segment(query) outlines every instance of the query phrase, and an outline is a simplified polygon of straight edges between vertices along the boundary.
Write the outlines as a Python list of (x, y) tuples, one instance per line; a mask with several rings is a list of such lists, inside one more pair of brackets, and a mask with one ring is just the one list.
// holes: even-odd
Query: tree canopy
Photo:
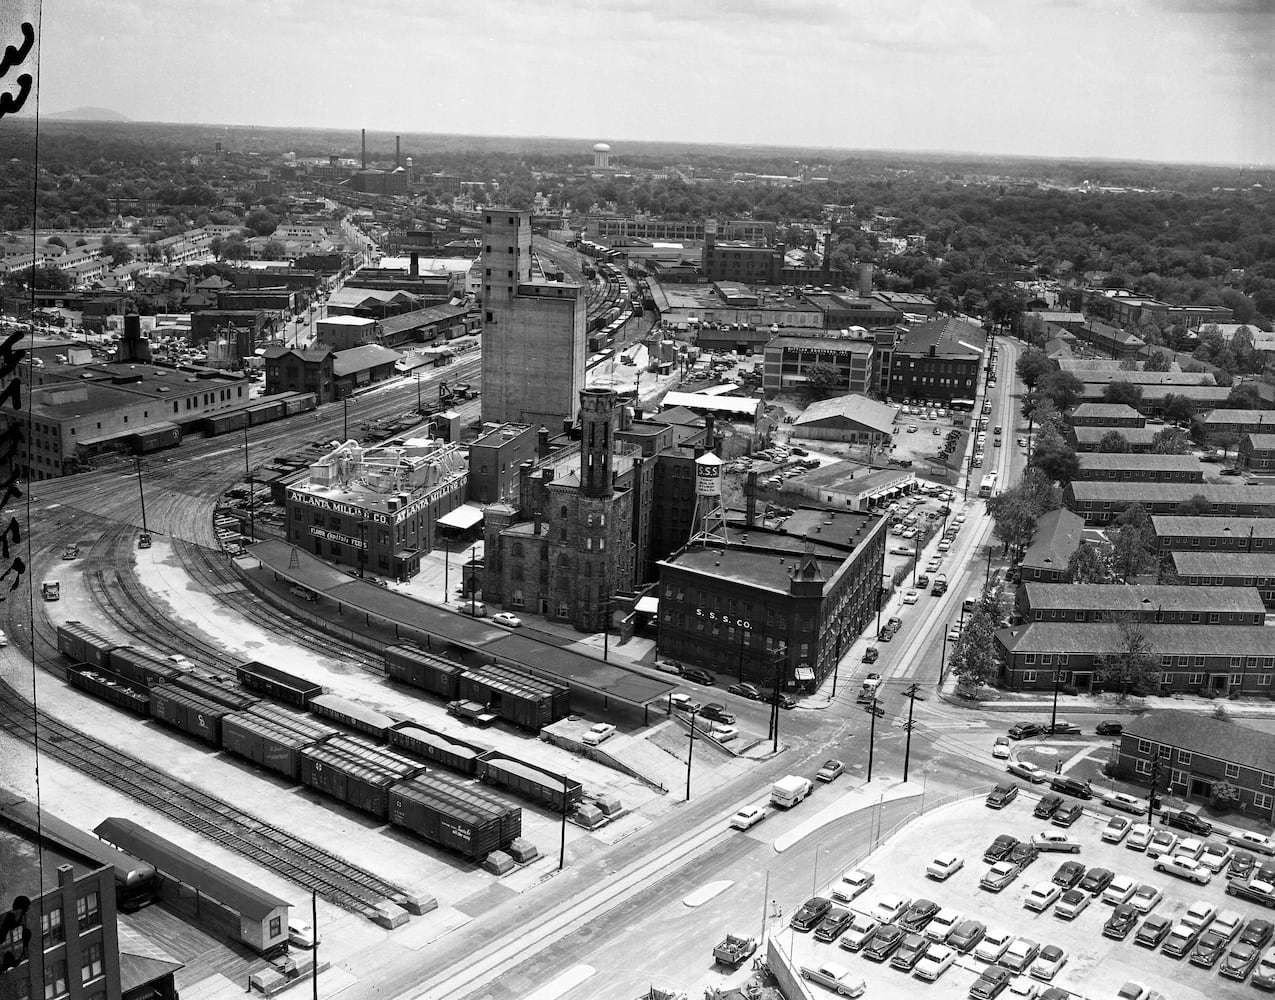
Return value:
[(1123, 380), (1110, 382), (1104, 387), (1103, 396), (1105, 402), (1113, 404), (1125, 404), (1137, 410), (1143, 401), (1143, 391), (1139, 385)]
[(1099, 441), (1097, 451), (1104, 453), (1128, 453), (1132, 450), (1126, 437), (1118, 429), (1112, 429), (1105, 432)]
[(1029, 389), (1034, 388), (1042, 377), (1056, 370), (1057, 366), (1043, 351), (1036, 348), (1029, 348), (1020, 355), (1016, 367), (1016, 371), (1019, 378)]

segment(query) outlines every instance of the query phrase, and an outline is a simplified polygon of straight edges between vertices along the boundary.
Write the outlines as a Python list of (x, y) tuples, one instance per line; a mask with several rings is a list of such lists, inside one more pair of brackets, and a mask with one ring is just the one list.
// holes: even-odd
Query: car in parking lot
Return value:
[(886, 961), (900, 945), (906, 933), (903, 929), (894, 924), (887, 923), (879, 926), (862, 948), (862, 954), (871, 961), (882, 962)]
[(1086, 871), (1085, 865), (1078, 861), (1064, 861), (1053, 874), (1051, 881), (1065, 890), (1073, 888), (1080, 882)]
[(999, 892), (1014, 881), (1020, 872), (1018, 865), (1005, 861), (998, 861), (987, 871), (980, 881), (980, 888), (994, 892)]
[(927, 877), (939, 881), (945, 881), (963, 867), (964, 862), (962, 857), (951, 852), (944, 852), (937, 855), (927, 866), (926, 873)]
[(843, 907), (833, 906), (815, 928), (814, 933), (815, 938), (821, 941), (828, 942), (835, 941), (848, 925), (852, 916), (848, 909)]
[(1063, 803), (1056, 809), (1051, 819), (1052, 824), (1063, 827), (1069, 827), (1077, 821), (1084, 813), (1084, 806), (1078, 803)]
[(1246, 851), (1238, 851), (1231, 860), (1228, 878), (1233, 879), (1244, 879), (1249, 877), (1257, 866), (1257, 860), (1254, 855)]
[(616, 733), (616, 726), (612, 724), (599, 722), (592, 725), (584, 735), (582, 741), (585, 745), (596, 746), (600, 744)]
[(1137, 909), (1129, 904), (1123, 903), (1116, 906), (1111, 915), (1104, 923), (1102, 932), (1104, 936), (1120, 940), (1124, 940), (1134, 928), (1139, 917)]
[(1234, 910), (1220, 910), (1208, 925), (1209, 929), (1222, 934), (1228, 944), (1237, 937), (1244, 925), (1244, 918)]
[(911, 904), (911, 900), (906, 897), (896, 894), (887, 894), (881, 898), (870, 913), (883, 924), (896, 924)]
[(748, 682), (742, 682), (730, 685), (727, 689), (727, 692), (751, 700), (762, 700), (765, 696), (758, 687)]
[(914, 974), (916, 978), (932, 982), (938, 980), (946, 970), (954, 964), (957, 952), (952, 948), (940, 943), (932, 943), (916, 964)]
[(919, 898), (910, 904), (907, 910), (898, 920), (899, 925), (909, 932), (918, 932), (923, 930), (939, 911), (940, 907), (936, 902), (925, 898)]
[(1008, 856), (1019, 843), (1017, 838), (1008, 834), (998, 834), (985, 851), (982, 860), (989, 862), (1001, 861)]
[(1102, 840), (1111, 843), (1120, 843), (1128, 834), (1132, 825), (1129, 819), (1123, 816), (1112, 816), (1104, 828), (1101, 835)]
[(1031, 844), (1039, 851), (1043, 852), (1080, 853), (1081, 845), (1078, 839), (1067, 834), (1043, 829), (1031, 837)]
[(1089, 869), (1078, 885), (1081, 890), (1088, 892), (1092, 896), (1099, 896), (1110, 884), (1114, 877), (1114, 873), (1108, 869), (1100, 867), (1094, 867)]
[(1134, 823), (1130, 828), (1125, 841), (1125, 847), (1131, 850), (1140, 851), (1145, 851), (1154, 833), (1153, 829), (1147, 823)]
[(1180, 918), (1180, 922), (1201, 930), (1207, 928), (1214, 920), (1217, 915), (1217, 907), (1206, 900), (1196, 900)]
[(699, 703), (694, 701), (690, 696), (684, 693), (675, 693), (669, 696), (670, 704), (672, 708), (689, 713), (698, 713), (701, 707)]
[(946, 941), (958, 924), (963, 921), (963, 913), (951, 907), (942, 907), (929, 923), (924, 927), (924, 933), (930, 940), (942, 943)]
[(842, 761), (835, 759), (828, 759), (822, 766), (816, 774), (816, 780), (824, 782), (831, 782), (844, 773), (845, 766)]
[(853, 998), (861, 996), (866, 990), (866, 980), (835, 962), (825, 962), (815, 967), (801, 966), (800, 973), (803, 978), (832, 990), (839, 995)]
[(1062, 797), (1055, 794), (1050, 793), (1042, 796), (1032, 812), (1034, 817), (1044, 819), (1050, 819), (1056, 812), (1063, 802)]
[(1144, 799), (1127, 793), (1113, 791), (1104, 793), (1100, 796), (1103, 802), (1111, 807), (1138, 816), (1146, 814), (1146, 803)]
[(992, 1000), (1000, 995), (1008, 986), (1013, 974), (1010, 970), (998, 965), (993, 965), (983, 970), (980, 976), (969, 988), (968, 996), (974, 1000)]
[(859, 951), (871, 937), (880, 925), (878, 921), (864, 913), (852, 912), (850, 921), (843, 931), (838, 941), (839, 946), (843, 949), (852, 952)]
[(1013, 783), (1004, 783), (994, 786), (987, 796), (985, 802), (987, 807), (995, 809), (1003, 808), (1015, 799), (1018, 793), (1018, 785)]
[(730, 725), (734, 724), (737, 721), (735, 715), (727, 710), (725, 705), (721, 703), (707, 703), (700, 710), (699, 715), (705, 719)]
[(1148, 914), (1137, 930), (1134, 939), (1136, 944), (1153, 949), (1159, 946), (1170, 931), (1173, 925), (1173, 920), (1167, 914)]
[(1275, 991), (1275, 948), (1270, 948), (1263, 953), (1251, 976), (1250, 983), (1255, 987), (1268, 991)]
[(1131, 898), (1137, 888), (1137, 882), (1131, 877), (1124, 875), (1116, 875), (1101, 895), (1101, 902), (1113, 906), (1125, 903)]
[(1139, 883), (1128, 903), (1143, 914), (1149, 913), (1163, 898), (1163, 892), (1157, 887), (1148, 883)]
[(1198, 860), (1215, 874), (1220, 874), (1230, 863), (1235, 853), (1231, 847), (1215, 842), (1207, 842)]
[(756, 806), (744, 806), (731, 818), (730, 825), (734, 828), (740, 830), (747, 830), (766, 818), (767, 813), (764, 807)]
[(1227, 842), (1233, 846), (1254, 852), (1258, 854), (1267, 855), (1275, 854), (1275, 844), (1269, 837), (1250, 831), (1234, 830), (1227, 838)]
[(947, 944), (961, 954), (965, 954), (976, 948), (983, 939), (987, 929), (985, 924), (973, 918), (967, 918), (958, 922), (946, 939)]
[(1167, 809), (1161, 812), (1160, 822), (1167, 826), (1184, 830), (1202, 836), (1210, 836), (1213, 832), (1213, 825), (1196, 814), (1185, 810)]
[(912, 971), (927, 951), (931, 943), (922, 933), (912, 932), (906, 934), (891, 959), (891, 967), (905, 971)]
[(1028, 842), (1020, 842), (1003, 860), (1019, 865), (1020, 871), (1024, 871), (1029, 867), (1040, 857), (1040, 851)]
[(974, 957), (979, 960), (990, 963), (995, 963), (999, 961), (1014, 939), (1014, 934), (1000, 929), (987, 929), (974, 950)]
[(830, 899), (816, 896), (809, 899), (794, 913), (789, 924), (795, 929), (801, 931), (810, 931), (825, 918), (833, 905)]
[(1212, 873), (1198, 861), (1189, 857), (1181, 855), (1175, 855), (1158, 858), (1155, 865), (1155, 870), (1203, 885), (1209, 883), (1212, 878)]
[(1051, 882), (1043, 882), (1031, 887), (1025, 897), (1023, 905), (1027, 909), (1037, 912), (1044, 912), (1058, 899), (1062, 891), (1060, 887)]
[(1025, 937), (1015, 937), (998, 963), (1016, 972), (1022, 972), (1027, 969), (1040, 953), (1040, 944), (1032, 939)]
[(1041, 948), (1038, 955), (1031, 965), (1029, 974), (1033, 978), (1048, 982), (1052, 980), (1066, 962), (1067, 958), (1065, 951), (1057, 945), (1047, 944)]
[(1189, 858), (1193, 860), (1199, 860), (1203, 854), (1205, 847), (1205, 842), (1197, 838), (1182, 838), (1173, 851), (1172, 856)]
[(831, 894), (834, 899), (843, 902), (851, 902), (875, 883), (875, 874), (860, 869), (854, 868), (845, 872), (831, 890)]
[(1223, 959), (1219, 972), (1221, 976), (1238, 981), (1244, 980), (1255, 967), (1260, 957), (1260, 952), (1258, 948), (1241, 942), (1232, 947)]
[(1246, 923), (1238, 938), (1239, 943), (1249, 944), (1260, 949), (1271, 941), (1275, 928), (1271, 921), (1260, 918), (1253, 918)]
[(1009, 762), (1006, 768), (1007, 772), (1027, 780), (1034, 784), (1039, 784), (1047, 781), (1047, 775), (1040, 767), (1028, 761), (1016, 761)]
[(1170, 957), (1179, 958), (1186, 956), (1192, 949), (1202, 933), (1201, 929), (1182, 922), (1177, 922), (1172, 925), (1161, 946), (1161, 953)]
[(1148, 857), (1153, 859), (1172, 853), (1176, 847), (1179, 839), (1177, 835), (1167, 830), (1155, 831), (1147, 846), (1146, 853)]

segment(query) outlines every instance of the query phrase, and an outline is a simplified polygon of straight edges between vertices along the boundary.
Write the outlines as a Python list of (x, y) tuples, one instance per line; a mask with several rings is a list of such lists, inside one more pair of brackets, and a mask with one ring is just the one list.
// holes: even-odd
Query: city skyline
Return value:
[(205, 0), (173, 7), (124, 0), (70, 2), (44, 8), (40, 53), (40, 106), (45, 114), (87, 105), (109, 108), (134, 120), (448, 134), (585, 137), (613, 142), (648, 141), (1248, 164), (1275, 163), (1275, 64), (1261, 52), (1275, 25), (1275, 9), (1260, 0), (1159, 0), (1136, 8), (1090, 0), (792, 0), (714, 0), (691, 7), (658, 1), (641, 7), (618, 0), (555, 0), (550, 13), (497, 0), (476, 10), (388, 3), (361, 13), (353, 36), (348, 8), (327, 1), (248, 6), (236, 0)]

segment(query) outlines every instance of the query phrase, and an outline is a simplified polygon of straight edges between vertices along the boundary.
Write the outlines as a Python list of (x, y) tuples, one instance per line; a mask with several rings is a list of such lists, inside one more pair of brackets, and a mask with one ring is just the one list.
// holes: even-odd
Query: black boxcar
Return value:
[(395, 785), (390, 789), (388, 797), (388, 817), (390, 822), (432, 843), (438, 844), (473, 860), (478, 860), (507, 845), (501, 842), (501, 813), (479, 800), (460, 794), (423, 778)]
[(499, 813), (501, 821), (501, 845), (502, 849), (522, 835), (522, 809), (512, 798), (494, 791), (473, 780), (437, 771), (431, 771), (428, 775), (414, 780), (447, 789), (469, 801), (484, 803), (485, 807)]
[(387, 816), (387, 798), (389, 787), (403, 780), (401, 775), (369, 763), (325, 743), (298, 750), (301, 760), (301, 780), (303, 784), (317, 789), (355, 808), (383, 819)]
[(460, 698), (487, 705), (502, 718), (524, 729), (535, 732), (569, 714), (569, 689), (562, 685), (543, 680), (518, 669), (500, 664), (491, 664), (465, 671), (460, 678)]
[(109, 652), (121, 644), (105, 637), (91, 628), (78, 621), (68, 621), (57, 627), (58, 649), (76, 663), (86, 663), (96, 667), (109, 668)]
[(484, 781), (508, 789), (522, 797), (560, 811), (581, 801), (583, 797), (583, 790), (580, 782), (541, 769), (527, 763), (493, 753), (478, 760), (477, 776)]
[(385, 648), (384, 661), (387, 674), (390, 678), (430, 692), (450, 701), (458, 697), (460, 677), (465, 668), (461, 665), (410, 645), (399, 645)]
[(183, 672), (178, 666), (155, 653), (150, 653), (132, 646), (117, 646), (109, 652), (109, 666), (115, 672), (145, 685), (170, 681)]
[(308, 736), (315, 742), (320, 742), (337, 735), (340, 731), (311, 716), (302, 714), (272, 703), (263, 701), (252, 706), (245, 711), (302, 736)]
[(158, 684), (149, 688), (151, 716), (204, 742), (221, 747), (221, 721), (230, 712), (226, 706), (208, 700), (169, 684)]
[(201, 698), (220, 705), (232, 711), (243, 711), (260, 700), (237, 689), (188, 672), (179, 672), (169, 683)]
[(312, 736), (300, 734), (287, 727), (249, 712), (227, 714), (222, 720), (222, 749), (284, 775), (294, 781), (299, 781), (301, 776), (301, 750), (317, 744)]
[(476, 772), (478, 759), (489, 749), (465, 742), (413, 722), (402, 722), (391, 728), (388, 733), (389, 744), (423, 759), (434, 762), (472, 777)]
[(236, 667), (237, 680), (245, 688), (260, 692), (276, 700), (305, 709), (314, 696), (323, 694), (322, 686), (264, 663), (251, 661)]
[(103, 668), (82, 663), (68, 666), (66, 676), (70, 685), (126, 710), (142, 715), (148, 715), (150, 702), (146, 687)]
[(313, 697), (310, 702), (309, 708), (311, 712), (341, 723), (351, 728), (375, 737), (384, 743), (388, 731), (396, 721), (384, 714), (361, 704), (333, 695), (326, 694)]

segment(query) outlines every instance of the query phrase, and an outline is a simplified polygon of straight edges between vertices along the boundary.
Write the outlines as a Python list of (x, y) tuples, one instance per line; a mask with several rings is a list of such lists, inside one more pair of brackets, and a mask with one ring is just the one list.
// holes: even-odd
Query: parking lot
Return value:
[[(1062, 949), (1067, 959), (1051, 983), (1019, 975), (1001, 996), (1018, 1000), (1057, 985), (1073, 996), (1103, 1000), (1114, 997), (1130, 979), (1162, 994), (1166, 1000), (1194, 1000), (1261, 995), (1248, 983), (1221, 978), (1216, 969), (1202, 968), (1133, 942), (1143, 916), (1124, 941), (1103, 937), (1101, 928), (1115, 907), (1096, 898), (1071, 921), (1057, 918), (1052, 903), (1039, 913), (1023, 907), (1032, 887), (1049, 881), (1063, 862), (1078, 861), (1089, 869), (1100, 867), (1161, 889), (1164, 896), (1149, 912), (1177, 918), (1199, 899), (1209, 902), (1220, 911), (1232, 910), (1245, 920), (1275, 918), (1275, 912), (1226, 895), (1224, 872), (1204, 887), (1154, 870), (1154, 861), (1141, 852), (1101, 840), (1101, 831), (1115, 811), (1094, 800), (1083, 801), (1084, 815), (1065, 831), (1031, 814), (1041, 796), (1024, 781), (1016, 798), (1001, 810), (988, 809), (981, 797), (941, 808), (914, 821), (857, 866), (875, 876), (874, 884), (849, 904), (853, 911), (868, 914), (889, 894), (913, 901), (924, 898), (985, 924), (989, 932), (997, 929)], [(933, 984), (844, 948), (817, 940), (814, 934), (797, 932), (784, 923), (772, 931), (797, 968), (832, 961), (867, 981), (867, 997), (913, 997), (923, 993), (938, 998), (964, 998), (987, 964), (970, 954), (961, 955)], [(979, 888), (979, 880), (991, 866), (982, 857), (995, 836), (1006, 833), (1024, 842), (1042, 831), (1065, 832), (1081, 843), (1079, 854), (1044, 852), (999, 894)], [(963, 859), (964, 865), (944, 882), (926, 878), (926, 866), (938, 853), (949, 850)], [(818, 985), (808, 986), (813, 996), (836, 995)], [(823, 896), (831, 892), (831, 883), (821, 888)]]

